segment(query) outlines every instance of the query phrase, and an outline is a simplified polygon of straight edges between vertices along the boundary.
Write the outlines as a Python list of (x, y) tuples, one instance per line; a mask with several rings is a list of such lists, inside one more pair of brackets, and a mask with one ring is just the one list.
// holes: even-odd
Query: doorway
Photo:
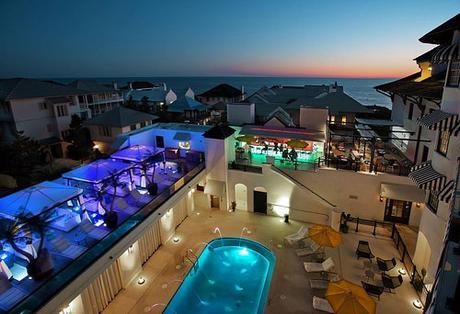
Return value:
[(412, 202), (392, 199), (386, 199), (384, 220), (387, 221), (404, 224), (409, 224), (410, 212), (411, 212)]
[(265, 189), (260, 187), (254, 189), (253, 195), (254, 201), (253, 206), (254, 204), (254, 212), (260, 213), (267, 214), (267, 193)]
[(428, 160), (429, 147), (428, 149), (428, 147), (424, 145), (423, 147), (422, 156), (421, 162), (423, 163), (424, 162)]
[(211, 208), (220, 208), (220, 198), (219, 196), (211, 195), (210, 196), (211, 204)]
[(163, 136), (156, 136), (156, 146), (159, 148), (164, 148), (164, 140)]
[(247, 189), (246, 185), (239, 183), (235, 185), (235, 195), (236, 209), (241, 210), (247, 210)]

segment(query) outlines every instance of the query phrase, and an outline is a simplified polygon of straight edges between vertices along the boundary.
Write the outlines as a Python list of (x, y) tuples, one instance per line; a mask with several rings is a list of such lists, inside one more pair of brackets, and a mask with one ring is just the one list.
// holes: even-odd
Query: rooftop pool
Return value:
[(226, 238), (214, 239), (204, 248), (195, 265), (189, 272), (164, 311), (166, 313), (263, 313), (267, 299), (270, 283), (275, 264), (275, 256), (269, 249), (259, 243), (243, 238)]

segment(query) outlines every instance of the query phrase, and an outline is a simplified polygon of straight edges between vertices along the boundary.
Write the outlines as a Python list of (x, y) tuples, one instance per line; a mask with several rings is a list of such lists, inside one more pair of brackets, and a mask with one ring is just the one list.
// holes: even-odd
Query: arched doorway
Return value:
[(246, 185), (239, 183), (235, 185), (235, 195), (236, 209), (241, 210), (247, 210), (247, 189)]
[(253, 204), (254, 212), (263, 213), (263, 214), (267, 214), (267, 191), (265, 188), (261, 187), (256, 187), (253, 192)]

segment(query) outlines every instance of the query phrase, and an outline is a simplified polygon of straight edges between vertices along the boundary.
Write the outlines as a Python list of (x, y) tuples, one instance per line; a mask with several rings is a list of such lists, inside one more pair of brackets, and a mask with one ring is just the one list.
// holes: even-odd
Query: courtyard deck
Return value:
[[(145, 263), (141, 274), (146, 280), (145, 284), (139, 286), (135, 280), (124, 291), (123, 289), (103, 313), (161, 313), (188, 272), (190, 264), (181, 265), (185, 251), (191, 248), (199, 254), (206, 242), (216, 237), (212, 231), (218, 226), (224, 235), (238, 237), (243, 227), (247, 227), (252, 232), (244, 236), (262, 243), (273, 250), (276, 256), (276, 265), (272, 280), (265, 313), (322, 313), (312, 308), (312, 296), (324, 296), (325, 290), (315, 290), (310, 288), (309, 279), (318, 278), (318, 275), (306, 274), (302, 263), (308, 259), (296, 257), (295, 248), (287, 247), (283, 241), (284, 236), (294, 233), (298, 230), (301, 224), (293, 221), (289, 224), (283, 223), (279, 217), (267, 216), (244, 212), (228, 212), (207, 209), (201, 192), (195, 193), (196, 211), (177, 228), (176, 235), (180, 240), (176, 243), (171, 240), (164, 245)], [(326, 249), (326, 256), (331, 256), (338, 267), (334, 270), (344, 278), (360, 285), (361, 280), (373, 282), (364, 277), (363, 259), (357, 260), (355, 256), (355, 250), (359, 240), (368, 240), (375, 255), (384, 258), (399, 257), (398, 252), (390, 238), (351, 232), (343, 235), (344, 244), (338, 249)], [(407, 275), (405, 275), (403, 285), (396, 290), (396, 294), (385, 292), (377, 301), (377, 313), (389, 313), (397, 311), (401, 313), (423, 313), (411, 304), (417, 296), (410, 283)], [(395, 276), (402, 265), (398, 259), (398, 265), (389, 273)], [(379, 284), (380, 276), (376, 270), (374, 283)]]

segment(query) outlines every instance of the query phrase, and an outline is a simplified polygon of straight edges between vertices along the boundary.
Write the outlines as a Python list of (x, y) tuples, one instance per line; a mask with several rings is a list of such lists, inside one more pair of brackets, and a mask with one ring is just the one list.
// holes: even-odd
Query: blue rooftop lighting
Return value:
[(109, 178), (115, 175), (120, 174), (125, 171), (129, 170), (133, 166), (130, 164), (119, 160), (113, 159), (100, 159), (102, 160), (97, 160), (86, 165), (73, 170), (63, 174), (62, 177), (69, 180), (73, 180), (91, 183), (96, 184), (100, 183)]
[(164, 149), (151, 146), (143, 145), (134, 145), (127, 148), (118, 151), (111, 155), (111, 157), (119, 160), (132, 161), (130, 162), (140, 163), (144, 162), (156, 155), (164, 152)]
[(81, 189), (60, 184), (48, 181), (45, 181), (38, 184), (14, 193), (0, 199), (0, 215), (13, 220), (17, 215), (26, 211), (34, 215), (37, 215), (43, 212), (78, 196), (83, 192)]

